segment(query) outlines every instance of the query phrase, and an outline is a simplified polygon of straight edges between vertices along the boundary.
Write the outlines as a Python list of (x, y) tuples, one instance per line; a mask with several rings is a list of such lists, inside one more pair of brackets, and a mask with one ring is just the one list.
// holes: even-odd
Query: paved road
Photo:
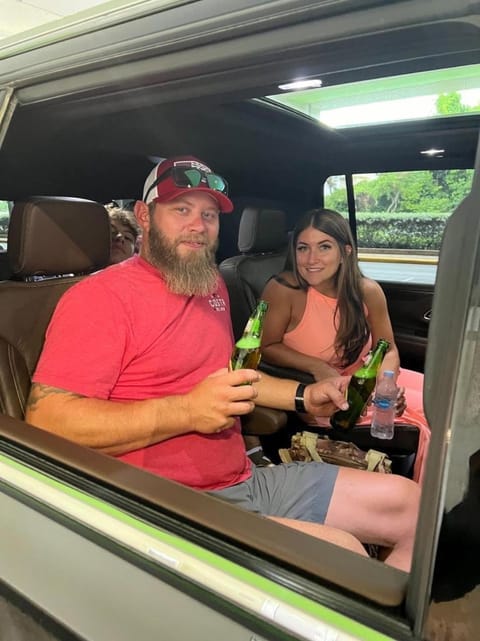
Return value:
[(436, 265), (413, 264), (403, 263), (390, 263), (360, 261), (360, 266), (364, 274), (376, 280), (382, 280), (398, 282), (407, 282), (423, 284), (434, 284), (437, 269)]

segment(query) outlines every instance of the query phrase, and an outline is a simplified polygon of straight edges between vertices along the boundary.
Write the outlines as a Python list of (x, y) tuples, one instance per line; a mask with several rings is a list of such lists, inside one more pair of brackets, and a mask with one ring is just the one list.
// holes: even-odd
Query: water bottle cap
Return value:
[(394, 376), (394, 372), (390, 370), (385, 370), (383, 374), (384, 374), (384, 377), (391, 378), (395, 377)]

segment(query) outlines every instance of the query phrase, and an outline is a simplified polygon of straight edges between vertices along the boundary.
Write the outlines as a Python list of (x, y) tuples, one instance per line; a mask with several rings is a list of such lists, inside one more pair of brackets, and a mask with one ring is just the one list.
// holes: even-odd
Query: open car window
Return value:
[[(242, 255), (238, 245), (240, 217), (246, 208), (284, 211), (291, 230), (301, 212), (325, 204), (339, 210), (352, 222), (363, 254), (372, 249), (431, 252), (433, 275), (405, 282), (397, 271), (390, 283), (381, 275), (403, 364), (412, 363), (422, 372), (426, 355), (425, 408), (432, 428), (431, 452), (423, 493), (414, 567), (410, 575), (354, 555), (26, 425), (19, 417), (12, 419), (0, 394), (0, 502), (10, 516), (0, 536), (0, 580), (11, 597), (21, 598), (25, 610), (34, 604), (42, 616), (58, 622), (81, 638), (210, 638), (225, 630), (226, 639), (438, 640), (437, 630), (445, 630), (445, 641), (453, 641), (455, 627), (465, 630), (465, 641), (473, 641), (478, 579), (461, 546), (473, 557), (478, 542), (474, 528), (461, 527), (474, 514), (477, 452), (478, 224), (473, 213), (478, 202), (478, 168), (474, 169), (480, 117), (476, 111), (423, 120), (335, 128), (296, 111), (292, 105), (265, 99), (277, 95), (277, 85), (302, 73), (317, 76), (339, 94), (350, 82), (475, 66), (478, 52), (478, 21), (470, 2), (258, 2), (252, 0), (221, 8), (209, 1), (134, 4), (118, 8), (114, 19), (96, 17), (29, 40), (4, 43), (0, 85), (10, 88), (0, 115), (0, 246), (12, 203), (37, 194), (132, 204), (141, 194), (143, 180), (155, 157), (188, 152), (204, 157), (227, 178), (235, 207), (233, 214), (222, 217), (219, 255), (224, 259)], [(29, 322), (35, 331), (38, 311), (14, 317), (8, 296), (0, 306), (5, 330), (0, 333), (1, 381), (13, 381), (16, 390), (31, 376), (36, 359), (24, 359), (23, 340), (13, 340), (11, 335)], [(454, 583), (452, 556), (462, 559), (463, 584)], [(0, 285), (0, 296), (18, 284), (18, 279), (6, 277)], [(392, 193), (387, 187), (405, 179), (409, 185)], [(382, 222), (399, 213), (390, 232)], [(445, 149), (446, 154), (421, 155), (422, 150)], [(394, 454), (406, 460), (412, 453), (401, 447)], [(396, 233), (405, 220), (414, 226)], [(393, 247), (406, 237), (409, 247)], [(377, 189), (382, 181), (390, 199)]]

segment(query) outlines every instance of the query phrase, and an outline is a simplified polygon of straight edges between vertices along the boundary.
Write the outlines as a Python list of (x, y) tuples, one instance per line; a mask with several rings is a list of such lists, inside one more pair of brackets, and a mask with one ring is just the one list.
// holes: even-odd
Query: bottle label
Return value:
[(378, 408), (382, 410), (387, 410), (394, 406), (394, 401), (391, 399), (383, 397), (384, 398), (380, 397), (381, 398), (376, 398), (374, 401), (374, 405)]
[(235, 346), (240, 349), (255, 349), (260, 347), (261, 342), (259, 338), (254, 336), (247, 336), (241, 338), (236, 342)]

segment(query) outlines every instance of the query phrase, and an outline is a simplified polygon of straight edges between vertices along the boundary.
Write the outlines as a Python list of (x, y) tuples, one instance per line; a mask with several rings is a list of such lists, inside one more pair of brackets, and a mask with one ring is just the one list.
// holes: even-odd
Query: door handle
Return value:
[(429, 309), (423, 316), (423, 320), (428, 323), (431, 319), (432, 309)]

